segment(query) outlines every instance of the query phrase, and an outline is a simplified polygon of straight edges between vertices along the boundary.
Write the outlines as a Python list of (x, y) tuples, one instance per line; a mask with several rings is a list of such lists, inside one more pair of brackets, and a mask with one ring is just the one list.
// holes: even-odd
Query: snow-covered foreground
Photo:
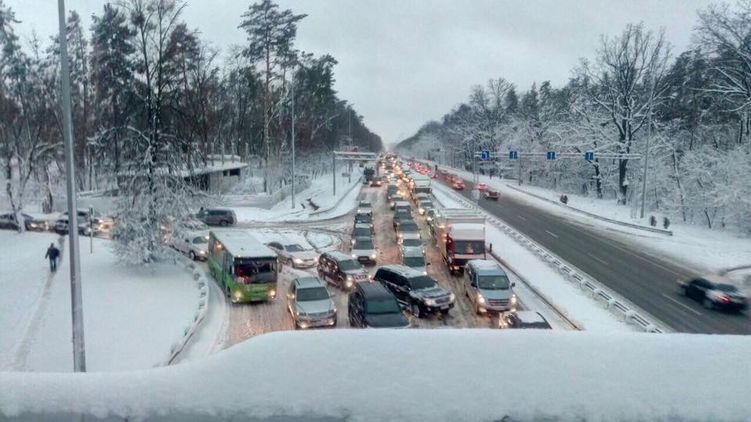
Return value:
[[(332, 179), (330, 175), (314, 179), (309, 188), (297, 194), (295, 208), (292, 209), (291, 198), (286, 198), (269, 209), (254, 207), (231, 207), (235, 212), (240, 223), (286, 221), (310, 221), (331, 218), (346, 214), (352, 209), (352, 204), (359, 193), (358, 185), (362, 185), (361, 178), (362, 172), (358, 169), (354, 170), (351, 178), (337, 174), (336, 196), (333, 195)], [(315, 211), (308, 202), (310, 198), (319, 208), (319, 212)]]
[(36, 421), (40, 414), (53, 415), (87, 414), (98, 417), (147, 418), (162, 420), (201, 420), (222, 419), (284, 420), (295, 417), (307, 420), (397, 421), (518, 420), (694, 420), (735, 421), (746, 420), (751, 411), (747, 395), (751, 385), (747, 372), (739, 369), (751, 348), (751, 338), (742, 336), (619, 334), (525, 330), (443, 330), (334, 330), (274, 333), (256, 337), (201, 361), (159, 369), (93, 375), (0, 373), (0, 416)]
[[(562, 274), (554, 270), (536, 255), (521, 245), (513, 238), (501, 230), (486, 223), (486, 238), (488, 243), (493, 245), (493, 250), (512, 266), (512, 270), (518, 273), (570, 318), (577, 322), (580, 327), (586, 330), (607, 332), (616, 331), (634, 331), (632, 327), (619, 319), (565, 279)], [(464, 208), (463, 204), (454, 199), (455, 194), (448, 188), (437, 183), (433, 185), (433, 195), (446, 208)]]
[[(713, 230), (673, 221), (669, 228), (674, 236), (668, 236), (613, 224), (605, 221), (589, 217), (570, 209), (547, 202), (518, 191), (507, 185), (511, 184), (518, 188), (516, 182), (480, 175), (479, 180), (506, 195), (527, 203), (572, 222), (602, 228), (613, 238), (634, 244), (673, 260), (698, 272), (717, 272), (725, 269), (742, 265), (751, 265), (751, 239), (727, 231)], [(632, 208), (616, 204), (612, 201), (589, 198), (567, 193), (569, 206), (611, 219), (647, 226), (649, 213), (645, 219), (631, 218)], [(558, 201), (560, 193), (546, 189), (522, 184), (520, 188), (551, 200)], [(472, 173), (452, 168), (451, 171), (471, 181)]]
[[(198, 290), (189, 272), (179, 265), (162, 264), (146, 268), (133, 268), (118, 265), (107, 240), (94, 239), (94, 253), (90, 255), (88, 239), (81, 238), (82, 285), (87, 366), (90, 371), (104, 371), (146, 368), (162, 363), (167, 357), (171, 344), (181, 336), (185, 327), (191, 322), (198, 300)], [(70, 291), (67, 243), (62, 248), (63, 255), (57, 273), (49, 277), (48, 263), (44, 259), (45, 248), (58, 236), (33, 233), (19, 234), (2, 232), (0, 236), (0, 254), (15, 258), (4, 262), (2, 275), (3, 285), (0, 340), (4, 370), (72, 372)]]

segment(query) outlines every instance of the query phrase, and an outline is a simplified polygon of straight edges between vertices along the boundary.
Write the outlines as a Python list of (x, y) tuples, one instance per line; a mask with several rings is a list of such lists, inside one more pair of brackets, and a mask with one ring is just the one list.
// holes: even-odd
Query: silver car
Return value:
[(319, 254), (311, 249), (305, 249), (301, 245), (294, 243), (285, 243), (277, 241), (274, 241), (267, 244), (267, 245), (276, 252), (280, 259), (280, 262), (285, 263), (295, 268), (310, 268), (317, 265)]
[(208, 249), (209, 231), (203, 231), (201, 232), (196, 232), (176, 233), (174, 236), (173, 247), (180, 252), (189, 256), (191, 260), (207, 260)]
[(511, 282), (505, 272), (497, 262), (489, 260), (468, 260), (465, 266), (463, 284), (465, 293), (474, 306), (475, 312), (479, 314), (490, 312), (515, 312), (517, 307), (517, 298), (512, 289), (516, 284)]
[(401, 263), (406, 266), (421, 272), (423, 275), (427, 275), (427, 265), (424, 254), (422, 246), (417, 247), (403, 247), (401, 250)]
[(329, 293), (324, 284), (318, 277), (310, 276), (308, 277), (303, 277), (292, 280), (287, 296), (288, 304), (288, 309), (292, 316), (296, 329), (300, 328), (305, 329), (315, 327), (334, 327), (337, 323), (337, 309), (332, 299), (333, 295)]

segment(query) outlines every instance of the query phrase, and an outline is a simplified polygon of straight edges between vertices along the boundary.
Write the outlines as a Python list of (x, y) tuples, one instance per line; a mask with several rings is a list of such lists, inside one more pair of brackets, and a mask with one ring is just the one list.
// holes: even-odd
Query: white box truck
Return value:
[(485, 244), (485, 217), (473, 211), (464, 209), (443, 209), (436, 216), (434, 220), (434, 230), (437, 246), (451, 274), (461, 274), (467, 261), (474, 259), (486, 259)]

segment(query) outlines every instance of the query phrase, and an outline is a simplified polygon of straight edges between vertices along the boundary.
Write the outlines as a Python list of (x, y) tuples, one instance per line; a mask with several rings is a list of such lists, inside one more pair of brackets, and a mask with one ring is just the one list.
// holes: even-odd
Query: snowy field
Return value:
[[(633, 327), (620, 320), (607, 310), (569, 282), (558, 272), (554, 270), (533, 253), (521, 245), (514, 239), (501, 230), (491, 225), (486, 223), (486, 233), (487, 243), (493, 244), (493, 250), (511, 265), (513, 271), (518, 273), (566, 314), (568, 318), (573, 319), (584, 330), (605, 332), (620, 331), (634, 331)], [(438, 183), (433, 183), (433, 194), (437, 201), (447, 208), (465, 208), (463, 204), (455, 199), (456, 194), (448, 188)]]
[[(573, 210), (549, 203), (506, 186), (517, 182), (480, 175), (478, 179), (502, 193), (573, 222), (604, 229), (612, 238), (638, 245), (699, 272), (718, 272), (727, 268), (751, 264), (751, 238), (721, 230), (711, 230), (693, 225), (681, 224), (674, 220), (669, 228), (673, 233), (673, 237), (618, 225), (586, 216)], [(569, 200), (569, 206), (608, 218), (636, 224), (647, 225), (647, 220), (631, 219), (632, 208), (615, 204), (614, 201), (589, 198), (567, 193)], [(522, 189), (558, 202), (560, 194), (551, 190), (522, 184)], [(471, 181), (472, 173), (452, 168), (451, 171)]]
[[(179, 265), (162, 264), (148, 268), (131, 268), (118, 265), (107, 240), (94, 239), (94, 253), (90, 255), (88, 239), (81, 238), (81, 265), (87, 366), (89, 371), (107, 371), (148, 368), (163, 362), (167, 357), (171, 344), (180, 337), (184, 329), (191, 321), (198, 299), (198, 290), (189, 272)], [(49, 234), (26, 233), (22, 235), (4, 231), (0, 233), (0, 254), (15, 258), (4, 262), (2, 277), (4, 288), (0, 314), (3, 370), (65, 372), (72, 371), (71, 321), (69, 273), (67, 243), (61, 248), (63, 253), (57, 273), (50, 278), (47, 260), (43, 258), (47, 245), (59, 237)]]
[[(293, 210), (290, 197), (279, 202), (269, 209), (257, 207), (231, 207), (235, 212), (241, 225), (256, 222), (303, 221), (311, 221), (335, 217), (351, 212), (351, 206), (358, 193), (358, 185), (362, 185), (360, 169), (356, 168), (353, 172), (351, 179), (338, 172), (337, 179), (336, 197), (333, 195), (332, 176), (324, 176), (313, 180), (309, 188), (296, 194), (296, 206)], [(329, 211), (316, 213), (307, 200), (311, 199), (319, 208), (319, 212), (335, 207)], [(340, 199), (341, 203), (337, 204)]]
[(561, 332), (545, 330), (445, 330), (348, 330), (274, 333), (258, 337), (198, 362), (151, 370), (90, 375), (0, 373), (0, 418), (20, 416), (17, 420), (37, 420), (40, 414), (68, 416), (72, 413), (132, 419), (153, 417), (161, 421), (234, 419), (279, 420), (404, 421), (498, 421), (502, 420), (591, 421), (629, 420), (650, 421), (686, 420), (747, 421), (751, 406), (747, 398), (751, 383), (747, 371), (738, 370), (751, 348), (751, 338), (744, 336)]

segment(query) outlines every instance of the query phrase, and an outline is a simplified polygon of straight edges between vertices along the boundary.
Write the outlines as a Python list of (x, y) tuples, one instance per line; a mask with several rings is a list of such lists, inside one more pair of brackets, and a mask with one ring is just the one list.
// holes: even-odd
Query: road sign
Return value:
[(547, 154), (547, 160), (555, 160), (556, 158), (556, 152), (554, 151), (548, 151)]
[(483, 150), (481, 154), (481, 159), (485, 161), (491, 160), (490, 159), (490, 151), (486, 150)]
[(514, 160), (518, 159), (518, 151), (512, 150), (510, 151), (509, 152), (509, 158), (510, 160)]
[(588, 161), (593, 161), (594, 159), (594, 152), (590, 151), (586, 151), (584, 155), (585, 160)]

